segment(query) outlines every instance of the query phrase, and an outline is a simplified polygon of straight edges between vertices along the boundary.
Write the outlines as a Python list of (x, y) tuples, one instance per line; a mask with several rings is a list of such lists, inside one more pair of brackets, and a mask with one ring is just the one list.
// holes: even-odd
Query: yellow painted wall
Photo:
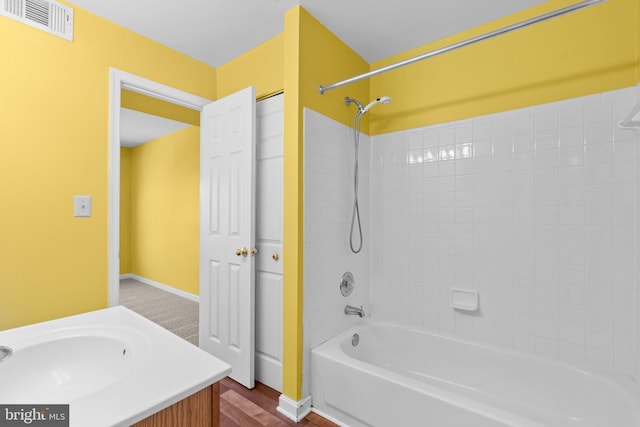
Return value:
[(124, 89), (121, 92), (121, 107), (133, 110), (186, 123), (196, 126), (200, 126), (200, 112), (192, 109), (154, 98)]
[(343, 90), (337, 90), (329, 96), (319, 97), (316, 89), (319, 84), (332, 79), (338, 79), (350, 74), (368, 71), (368, 64), (301, 7), (296, 7), (285, 15), (284, 53), (285, 125), (284, 180), (284, 256), (283, 369), (283, 393), (294, 400), (301, 399), (303, 333), (302, 326), (303, 292), (303, 108), (307, 107), (347, 124), (351, 122), (355, 110), (351, 110), (343, 103), (346, 94), (362, 99), (368, 99), (368, 83), (364, 82)]
[(295, 401), (301, 399), (303, 331), (302, 327), (303, 291), (303, 216), (302, 196), (303, 192), (302, 179), (302, 152), (299, 78), (299, 68), (300, 46), (299, 41), (301, 8), (297, 7), (285, 13), (284, 54), (284, 129), (283, 184), (284, 188), (283, 213), (283, 340), (282, 365), (282, 393)]
[(138, 146), (131, 150), (131, 200), (131, 273), (147, 278), (196, 295), (199, 294), (199, 140), (199, 127), (192, 126)]
[[(638, 0), (610, 0), (605, 3), (548, 21), (383, 74), (370, 80), (372, 94), (392, 96), (394, 102), (382, 109), (377, 109), (371, 119), (372, 133), (377, 134), (482, 115), (631, 86), (638, 82)], [(395, 56), (370, 65), (374, 69), (427, 52), (574, 3), (574, 0), (551, 0), (528, 10)]]
[[(74, 43), (0, 16), (0, 38), (2, 42), (2, 78), (0, 82), (0, 143), (2, 147), (0, 158), (0, 295), (0, 330), (106, 307), (107, 303), (107, 241), (109, 68), (113, 67), (210, 99), (216, 99), (216, 74), (215, 69), (74, 6), (75, 14)], [(92, 195), (94, 215), (90, 218), (73, 218), (73, 194)]]
[(229, 62), (217, 68), (217, 87), (218, 97), (221, 98), (250, 86), (255, 86), (258, 99), (281, 92), (284, 87), (284, 33), (275, 37)]
[[(300, 109), (307, 107), (351, 127), (357, 108), (353, 105), (347, 107), (344, 101), (346, 96), (355, 98), (365, 105), (370, 101), (370, 93), (369, 84), (366, 80), (333, 90), (320, 96), (317, 90), (319, 85), (329, 83), (369, 71), (369, 64), (305, 10), (301, 7), (300, 18), (300, 48), (299, 61)], [(368, 133), (368, 122), (363, 119), (361, 131)]]
[(125, 274), (132, 273), (131, 266), (131, 206), (130, 202), (131, 198), (131, 160), (132, 148), (121, 147), (120, 154), (120, 167), (121, 171), (120, 184), (120, 274)]

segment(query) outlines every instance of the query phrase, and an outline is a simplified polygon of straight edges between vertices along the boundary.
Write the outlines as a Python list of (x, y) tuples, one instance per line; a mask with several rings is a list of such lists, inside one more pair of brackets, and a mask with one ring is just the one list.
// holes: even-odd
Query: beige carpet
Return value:
[(198, 303), (140, 282), (134, 279), (122, 279), (120, 283), (120, 303), (130, 309), (149, 319), (195, 345), (198, 345), (198, 325), (199, 307)]

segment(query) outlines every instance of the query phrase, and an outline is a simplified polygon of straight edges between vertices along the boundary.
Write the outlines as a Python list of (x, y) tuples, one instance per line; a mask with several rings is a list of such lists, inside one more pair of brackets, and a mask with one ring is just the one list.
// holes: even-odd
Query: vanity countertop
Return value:
[(0, 345), (9, 347), (14, 351), (11, 356), (0, 363), (0, 404), (70, 404), (70, 427), (129, 426), (219, 381), (232, 371), (229, 365), (138, 314), (122, 306), (109, 308), (12, 329), (0, 332)]

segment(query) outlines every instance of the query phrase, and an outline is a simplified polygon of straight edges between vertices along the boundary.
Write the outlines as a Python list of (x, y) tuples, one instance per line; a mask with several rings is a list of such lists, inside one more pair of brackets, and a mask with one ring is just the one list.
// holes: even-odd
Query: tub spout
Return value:
[(349, 305), (346, 305), (344, 311), (345, 315), (356, 315), (360, 317), (364, 317), (365, 313), (362, 306), (360, 306), (360, 308)]

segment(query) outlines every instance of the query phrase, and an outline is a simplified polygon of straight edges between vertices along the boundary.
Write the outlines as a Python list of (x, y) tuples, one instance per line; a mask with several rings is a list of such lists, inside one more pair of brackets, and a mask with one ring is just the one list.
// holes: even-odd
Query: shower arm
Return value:
[(607, 1), (608, 0), (584, 0), (575, 4), (543, 14), (533, 18), (523, 21), (489, 32), (457, 43), (393, 64), (334, 83), (325, 86), (321, 85), (318, 86), (318, 91), (321, 95), (330, 90), (365, 79), (417, 62), (489, 39), (523, 28), (557, 17), (588, 7)]

